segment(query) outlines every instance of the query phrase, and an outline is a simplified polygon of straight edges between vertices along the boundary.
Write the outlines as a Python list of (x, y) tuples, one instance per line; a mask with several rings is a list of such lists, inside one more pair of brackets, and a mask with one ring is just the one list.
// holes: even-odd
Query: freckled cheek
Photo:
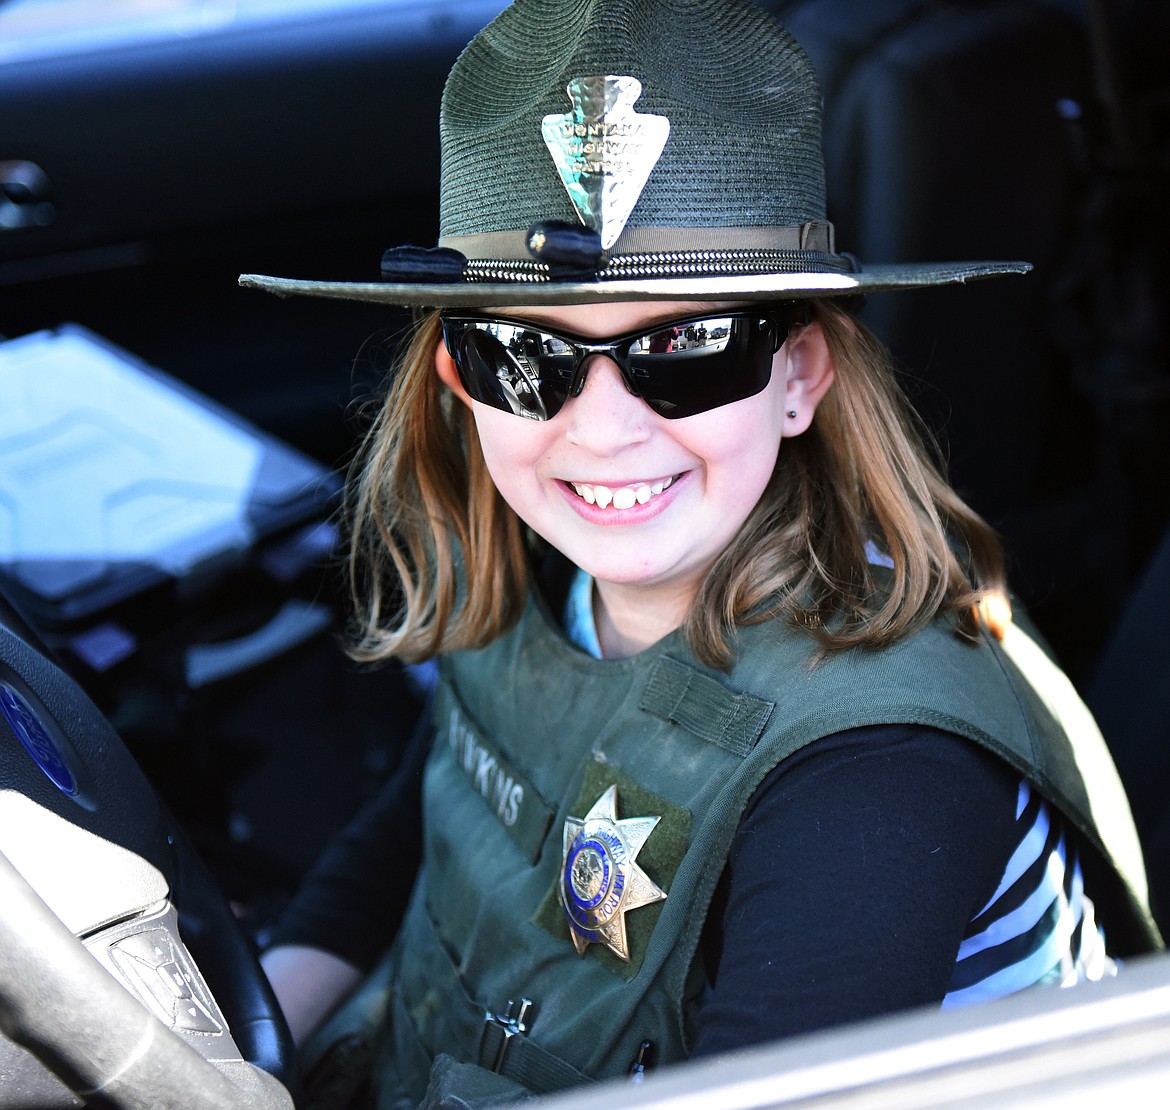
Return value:
[(481, 449), (489, 468), (493, 470), (499, 467), (519, 465), (526, 455), (530, 454), (536, 445), (529, 442), (533, 437), (527, 434), (531, 431), (530, 422), (477, 403), (474, 410), (476, 427)]
[(710, 438), (704, 446), (696, 444), (693, 449), (705, 462), (709, 480), (722, 484), (729, 483), (742, 490), (754, 488), (761, 493), (771, 477), (780, 449), (780, 439), (770, 425), (745, 428), (741, 426), (728, 429), (726, 434)]
[(527, 505), (537, 488), (541, 471), (547, 469), (547, 452), (541, 426), (491, 409), (486, 409), (483, 413), (476, 411), (476, 423), (482, 453), (490, 475), (502, 496), (521, 516), (525, 515)]
[(712, 491), (729, 514), (740, 517), (739, 524), (754, 509), (768, 485), (774, 468), (757, 457), (753, 459), (745, 458), (740, 465), (730, 465), (724, 468), (719, 488)]

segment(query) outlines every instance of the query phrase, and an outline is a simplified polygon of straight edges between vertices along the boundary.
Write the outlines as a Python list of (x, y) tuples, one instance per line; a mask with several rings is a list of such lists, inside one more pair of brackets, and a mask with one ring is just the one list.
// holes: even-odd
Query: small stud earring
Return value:
[(790, 419), (795, 419), (798, 415), (796, 410), (789, 410), (787, 413), (787, 417)]

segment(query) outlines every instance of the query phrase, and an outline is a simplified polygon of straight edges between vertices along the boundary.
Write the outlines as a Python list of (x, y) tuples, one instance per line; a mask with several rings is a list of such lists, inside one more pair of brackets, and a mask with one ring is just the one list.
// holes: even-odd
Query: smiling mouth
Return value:
[(636, 505), (645, 504), (671, 486), (677, 476), (672, 476), (664, 479), (629, 484), (615, 488), (600, 484), (571, 482), (566, 483), (585, 501), (591, 505), (618, 510), (630, 509)]

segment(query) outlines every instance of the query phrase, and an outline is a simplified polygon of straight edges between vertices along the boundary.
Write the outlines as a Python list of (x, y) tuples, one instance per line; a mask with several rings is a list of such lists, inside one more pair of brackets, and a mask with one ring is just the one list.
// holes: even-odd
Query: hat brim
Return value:
[(578, 282), (502, 282), (413, 283), (313, 281), (248, 274), (239, 276), (239, 285), (283, 296), (310, 296), (408, 307), (555, 306), (608, 302), (666, 300), (723, 301), (761, 301), (863, 295), (878, 292), (956, 284), (1006, 274), (1025, 274), (1032, 268), (1030, 263), (1001, 261), (874, 266), (855, 273), (791, 273), (701, 276)]

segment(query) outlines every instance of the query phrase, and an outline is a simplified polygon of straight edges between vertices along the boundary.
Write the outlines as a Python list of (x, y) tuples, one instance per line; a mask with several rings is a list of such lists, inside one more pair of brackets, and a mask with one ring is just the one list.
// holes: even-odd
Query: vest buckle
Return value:
[(480, 1057), (481, 1065), (496, 1073), (501, 1073), (513, 1037), (526, 1034), (528, 1030), (527, 1022), (536, 1004), (531, 999), (521, 998), (518, 1010), (514, 999), (509, 999), (503, 1013), (498, 1015), (486, 1010)]

